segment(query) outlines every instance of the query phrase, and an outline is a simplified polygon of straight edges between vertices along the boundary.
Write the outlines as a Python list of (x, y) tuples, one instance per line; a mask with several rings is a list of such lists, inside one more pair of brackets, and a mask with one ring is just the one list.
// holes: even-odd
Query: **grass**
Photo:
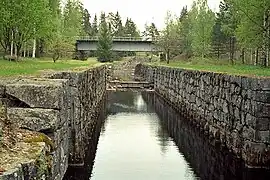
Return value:
[(264, 77), (270, 77), (270, 69), (269, 67), (267, 68), (260, 66), (247, 65), (239, 64), (232, 65), (227, 61), (223, 60), (209, 59), (194, 58), (194, 59), (184, 61), (182, 60), (178, 60), (172, 61), (168, 64), (165, 62), (158, 62), (152, 63), (150, 64), (165, 66), (181, 68), (193, 70), (206, 71), (222, 73), (230, 74), (235, 75), (247, 76)]
[(23, 75), (35, 75), (40, 73), (41, 71), (46, 70), (61, 70), (74, 69), (84, 67), (89, 67), (98, 64), (98, 61), (94, 58), (88, 59), (87, 61), (69, 60), (60, 60), (55, 63), (53, 63), (52, 59), (25, 59), (18, 62), (11, 62), (6, 60), (0, 59), (0, 77), (5, 77)]

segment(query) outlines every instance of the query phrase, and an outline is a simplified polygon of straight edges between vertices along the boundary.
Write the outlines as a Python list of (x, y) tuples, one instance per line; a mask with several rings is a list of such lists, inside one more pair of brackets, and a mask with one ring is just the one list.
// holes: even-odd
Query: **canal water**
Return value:
[(250, 170), (245, 168), (241, 160), (236, 158), (225, 149), (212, 143), (202, 134), (200, 130), (190, 124), (188, 119), (184, 118), (178, 113), (162, 99), (153, 93), (148, 92), (109, 92), (106, 105), (107, 107), (107, 112), (95, 138), (96, 143), (93, 145), (91, 153), (89, 153), (86, 168), (69, 169), (69, 179), (112, 180), (191, 180), (195, 179), (212, 180), (235, 180), (270, 179), (270, 175), (269, 170), (257, 169)]

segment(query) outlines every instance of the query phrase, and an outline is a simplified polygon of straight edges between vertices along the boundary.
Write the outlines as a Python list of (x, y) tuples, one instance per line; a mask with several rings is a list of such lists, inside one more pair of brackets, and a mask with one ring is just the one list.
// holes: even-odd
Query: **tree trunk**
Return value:
[(24, 44), (23, 56), (25, 59), (26, 55), (26, 41)]
[(33, 47), (32, 58), (33, 58), (37, 57), (35, 56), (36, 50), (36, 39), (34, 39), (33, 42)]
[(220, 49), (221, 43), (219, 43), (218, 45), (217, 54), (218, 52), (217, 56), (219, 60), (220, 58)]
[(170, 56), (169, 52), (170, 54), (169, 49), (166, 53), (166, 60), (168, 65), (169, 63), (170, 58), (168, 57)]
[(242, 48), (242, 64), (245, 64), (245, 48)]
[(256, 51), (256, 55), (254, 65), (257, 65), (258, 64), (259, 54), (259, 48), (257, 48)]
[(269, 39), (270, 35), (270, 26), (269, 28), (270, 24), (270, 19), (269, 21), (270, 14), (270, 10), (268, 10), (267, 19), (268, 20), (267, 23), (267, 50), (266, 59), (266, 63), (265, 63), (268, 68), (269, 64), (270, 52), (270, 37)]
[(15, 47), (14, 51), (14, 55), (17, 56), (18, 56), (18, 52), (17, 49), (18, 51), (17, 46), (15, 43), (14, 49)]
[(253, 62), (253, 49), (251, 47), (250, 54), (251, 52), (250, 57), (250, 64), (254, 63)]
[(14, 43), (13, 38), (14, 34), (13, 33), (13, 29), (12, 31), (11, 44), (10, 55), (13, 56), (13, 49)]
[(268, 21), (268, 15), (269, 15), (268, 11), (266, 7), (267, 7), (266, 1), (264, 1), (265, 3), (264, 18), (263, 25), (264, 29), (263, 36), (264, 41), (263, 44), (263, 64), (265, 67), (268, 66), (269, 52), (269, 41), (267, 35), (269, 34), (269, 30), (267, 19)]

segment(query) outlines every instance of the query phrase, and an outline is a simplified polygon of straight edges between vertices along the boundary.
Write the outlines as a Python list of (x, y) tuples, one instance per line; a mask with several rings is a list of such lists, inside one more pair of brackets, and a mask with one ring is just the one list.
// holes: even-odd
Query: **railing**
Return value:
[[(149, 42), (153, 41), (152, 38), (144, 37), (113, 37), (113, 41), (151, 41)], [(98, 36), (90, 37), (92, 36), (79, 36), (75, 38), (78, 40), (85, 40), (94, 41), (98, 41)]]

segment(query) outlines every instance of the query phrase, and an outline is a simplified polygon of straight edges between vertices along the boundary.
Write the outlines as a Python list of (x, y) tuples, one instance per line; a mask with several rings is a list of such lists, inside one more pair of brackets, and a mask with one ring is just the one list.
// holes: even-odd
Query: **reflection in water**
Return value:
[[(156, 114), (146, 103), (143, 99), (141, 93), (131, 93), (120, 92), (118, 93), (114, 93), (110, 98), (110, 113), (106, 121), (105, 132), (101, 134), (100, 138), (91, 180), (105, 180), (109, 179), (122, 180), (135, 180), (152, 179), (156, 180), (171, 179), (195, 179), (195, 175), (183, 156), (179, 152), (177, 147), (164, 128), (161, 127), (161, 122)], [(127, 97), (132, 96), (133, 103), (125, 103), (128, 100), (119, 97)]]
[[(270, 179), (269, 171), (259, 170), (248, 170), (244, 168), (242, 161), (236, 158), (225, 150), (211, 145), (207, 139), (199, 130), (189, 124), (189, 120), (182, 117), (172, 108), (166, 104), (163, 100), (153, 93), (115, 92), (108, 95), (107, 111), (108, 113), (100, 135), (95, 159), (95, 163), (89, 161), (88, 169), (80, 172), (78, 171), (81, 176), (74, 176), (68, 179), (89, 179), (91, 173), (91, 180), (160, 180), (190, 180), (194, 179), (211, 180), (235, 180)], [(95, 154), (95, 152), (90, 153)]]
[(145, 100), (149, 103), (149, 105), (154, 107), (162, 123), (162, 128), (167, 129), (163, 131), (169, 132), (169, 136), (173, 138), (174, 141), (178, 147), (180, 152), (183, 153), (186, 159), (194, 170), (197, 175), (203, 180), (250, 180), (257, 179), (255, 180), (265, 179), (270, 180), (270, 171), (263, 169), (249, 169), (245, 168), (243, 162), (239, 159), (236, 158), (230, 153), (226, 149), (212, 145), (209, 141), (200, 130), (193, 126), (189, 124), (189, 120), (182, 117), (170, 106), (162, 99), (155, 94), (144, 93), (143, 96)]

